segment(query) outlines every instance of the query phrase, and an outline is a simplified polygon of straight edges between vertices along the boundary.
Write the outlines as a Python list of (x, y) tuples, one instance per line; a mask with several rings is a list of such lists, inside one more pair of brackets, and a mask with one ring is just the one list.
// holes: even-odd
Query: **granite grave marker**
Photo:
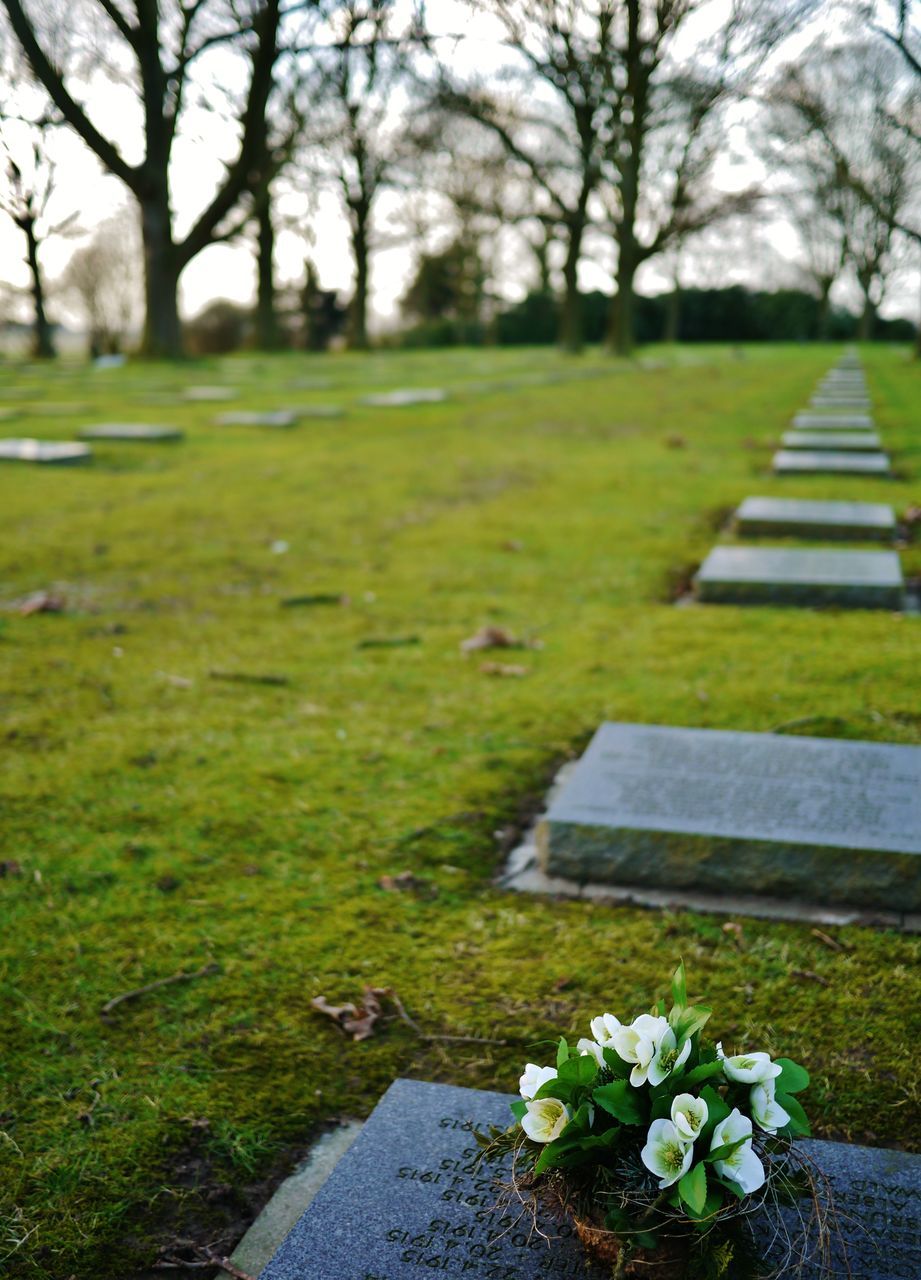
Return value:
[(537, 844), (545, 871), (581, 882), (787, 897), (797, 900), (911, 911), (921, 905), (921, 748), (877, 743), (627, 724), (604, 723), (538, 825)]
[(173, 442), (183, 439), (184, 433), (177, 428), (152, 424), (136, 423), (107, 423), (85, 428), (80, 432), (81, 439), (88, 440), (142, 442), (152, 442), (156, 443)]
[(0, 439), (0, 461), (8, 461), (49, 465), (71, 465), (88, 461), (93, 453), (88, 445), (75, 442), (54, 442), (24, 438)]
[(858, 453), (828, 450), (822, 451), (790, 450), (783, 449), (774, 454), (772, 465), (775, 474), (848, 474), (886, 476), (891, 474), (890, 458), (884, 453)]
[[(569, 1223), (541, 1219), (542, 1236), (532, 1229), (528, 1206), (499, 1202), (492, 1167), (476, 1168), (474, 1131), (510, 1124), (510, 1095), (397, 1079), (380, 1101), (357, 1139), (345, 1153), (261, 1275), (261, 1280), (422, 1280), (434, 1274), (478, 1280), (610, 1280), (610, 1267), (590, 1265)], [(921, 1261), (918, 1226), (921, 1191), (921, 1158), (907, 1154), (811, 1140), (803, 1147), (828, 1178), (844, 1225), (834, 1261), (846, 1275), (845, 1253), (853, 1280), (917, 1280)], [(758, 1218), (753, 1226), (764, 1243), (765, 1257), (784, 1277), (786, 1259), (771, 1222)], [(819, 1270), (807, 1262), (798, 1280), (818, 1280)]]
[(874, 425), (872, 417), (868, 414), (862, 413), (819, 413), (803, 412), (796, 415), (792, 422), (792, 426), (797, 429), (808, 430), (825, 430), (858, 429), (871, 430)]
[(882, 447), (881, 437), (873, 432), (807, 431), (787, 431), (782, 437), (782, 444), (785, 449), (820, 450), (830, 449), (851, 452), (880, 452)]
[(846, 539), (889, 540), (896, 534), (896, 518), (892, 507), (886, 504), (763, 497), (747, 497), (735, 513), (736, 528), (739, 534), (753, 536), (790, 535), (821, 538)]
[(706, 603), (723, 604), (783, 604), (900, 610), (904, 604), (904, 585), (898, 555), (891, 551), (879, 551), (734, 547), (716, 547), (707, 557), (694, 579), (698, 599)]
[(439, 403), (448, 400), (448, 394), (444, 389), (436, 388), (409, 388), (374, 394), (364, 397), (361, 403), (367, 406), (380, 407), (403, 407), (427, 403)]
[(223, 426), (259, 426), (275, 428), (288, 428), (294, 426), (296, 422), (296, 416), (292, 411), (286, 410), (278, 411), (234, 411), (219, 415), (215, 419), (215, 424)]

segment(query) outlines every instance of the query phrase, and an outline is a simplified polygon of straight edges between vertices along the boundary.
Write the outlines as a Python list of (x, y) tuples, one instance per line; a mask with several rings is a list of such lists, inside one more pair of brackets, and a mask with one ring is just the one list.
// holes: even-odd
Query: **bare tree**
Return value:
[(349, 308), (348, 341), (354, 349), (368, 347), (368, 310), (372, 253), (376, 246), (375, 207), (382, 190), (394, 181), (402, 158), (401, 136), (406, 130), (405, 99), (407, 52), (421, 36), (413, 17), (399, 24), (394, 0), (320, 0), (320, 25), (309, 45), (299, 47), (301, 94), (308, 104), (301, 109), (305, 123), (299, 168), (312, 181), (337, 189), (346, 213), (354, 271), (354, 286)]
[(439, 97), (443, 105), (480, 124), (503, 143), (510, 176), (530, 184), (534, 193), (533, 217), (548, 227), (563, 241), (563, 293), (560, 320), (560, 342), (567, 351), (578, 352), (584, 344), (578, 274), (586, 233), (591, 221), (612, 121), (612, 69), (616, 61), (618, 0), (600, 0), (588, 6), (576, 0), (481, 0), (480, 7), (492, 14), (500, 24), (511, 61), (499, 87), (480, 78), (461, 81), (442, 64)]
[(47, 315), (46, 302), (47, 292), (40, 256), (44, 241), (62, 231), (74, 221), (74, 213), (56, 223), (49, 218), (49, 206), (55, 193), (57, 169), (48, 149), (48, 138), (54, 126), (49, 116), (32, 121), (6, 119), (0, 131), (0, 152), (2, 167), (0, 178), (0, 208), (22, 232), (25, 239), (25, 258), (29, 271), (33, 318), (33, 354), (39, 358), (52, 358), (56, 355), (52, 327)]
[(75, 299), (87, 323), (91, 355), (95, 356), (121, 352), (139, 311), (143, 293), (139, 268), (141, 259), (137, 218), (132, 210), (125, 210), (103, 223), (89, 241), (75, 250), (60, 281), (61, 290)]
[[(177, 296), (179, 276), (186, 265), (206, 246), (227, 234), (226, 225), (252, 181), (278, 49), (280, 0), (139, 0), (78, 0), (76, 23), (100, 47), (112, 47), (112, 60), (135, 88), (143, 114), (144, 157), (132, 164), (79, 99), (80, 65), (56, 52), (55, 41), (61, 17), (38, 0), (3, 0), (9, 23), (34, 74), (63, 118), (109, 171), (124, 183), (140, 206), (145, 266), (145, 324), (143, 348), (148, 355), (174, 357), (182, 353)], [(239, 122), (238, 150), (211, 200), (184, 236), (177, 239), (170, 190), (171, 157), (191, 84), (203, 57), (220, 46), (243, 49), (249, 64), (248, 90)]]
[(916, 117), (918, 92), (900, 82), (895, 56), (879, 46), (862, 43), (829, 48), (819, 43), (785, 70), (772, 91), (775, 109), (786, 122), (786, 137), (798, 141), (800, 156), (811, 155), (826, 193), (825, 207), (841, 225), (847, 258), (854, 270), (863, 298), (860, 337), (869, 338), (888, 277), (898, 264), (899, 232), (921, 243), (921, 226), (915, 220), (921, 181), (916, 143), (904, 123)]

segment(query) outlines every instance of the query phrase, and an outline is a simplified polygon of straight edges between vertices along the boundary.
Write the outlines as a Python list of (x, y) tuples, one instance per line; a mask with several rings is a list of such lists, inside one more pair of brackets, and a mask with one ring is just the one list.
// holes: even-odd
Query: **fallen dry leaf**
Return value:
[(67, 605), (62, 597), (46, 591), (39, 591), (22, 600), (18, 606), (18, 612), (23, 616), (29, 616), (39, 613), (60, 613), (65, 611)]
[(903, 523), (911, 528), (921, 522), (921, 505), (911, 504), (905, 511), (903, 517)]
[(520, 552), (524, 549), (524, 543), (518, 539), (506, 539), (501, 545), (502, 550), (515, 553)]
[(666, 448), (674, 449), (684, 449), (687, 445), (687, 441), (685, 437), (677, 433), (668, 435), (665, 439)]
[(481, 664), (479, 669), (482, 674), (497, 677), (521, 678), (528, 674), (528, 669), (518, 664), (506, 664), (490, 661)]
[(369, 1038), (374, 1033), (374, 1026), (381, 1014), (381, 1007), (376, 989), (365, 986), (363, 993), (363, 1005), (359, 1006), (349, 1003), (339, 1006), (331, 1005), (324, 996), (315, 997), (311, 1002), (311, 1008), (335, 1020), (342, 1030), (356, 1042)]
[(504, 628), (493, 625), (483, 626), (476, 634), (461, 642), (460, 649), (466, 653), (497, 648), (516, 648), (539, 649), (544, 646), (540, 640), (528, 640), (516, 637)]
[(407, 870), (393, 875), (385, 874), (377, 880), (378, 887), (388, 892), (414, 892), (429, 898), (437, 896), (438, 888), (425, 879), (415, 876), (413, 872)]

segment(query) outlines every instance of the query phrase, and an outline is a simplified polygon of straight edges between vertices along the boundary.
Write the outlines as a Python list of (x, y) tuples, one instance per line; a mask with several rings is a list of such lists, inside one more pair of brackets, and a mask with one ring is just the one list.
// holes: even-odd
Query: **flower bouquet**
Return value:
[(558, 1042), (555, 1067), (528, 1063), (520, 1080), (521, 1100), (511, 1104), (515, 1122), (510, 1129), (479, 1136), (482, 1159), (510, 1161), (512, 1190), (532, 1192), (534, 1205), (571, 1220), (587, 1252), (610, 1269), (612, 1276), (673, 1280), (691, 1277), (732, 1280), (762, 1274), (758, 1245), (751, 1227), (754, 1209), (789, 1240), (782, 1207), (806, 1200), (809, 1210), (818, 1209), (816, 1185), (807, 1160), (797, 1152), (791, 1140), (810, 1131), (797, 1095), (810, 1083), (806, 1070), (791, 1060), (756, 1051), (729, 1056), (701, 1039), (711, 1009), (688, 1004), (683, 964), (673, 976), (671, 1009), (662, 1001), (626, 1025), (608, 1012), (590, 1020), (591, 1038)]

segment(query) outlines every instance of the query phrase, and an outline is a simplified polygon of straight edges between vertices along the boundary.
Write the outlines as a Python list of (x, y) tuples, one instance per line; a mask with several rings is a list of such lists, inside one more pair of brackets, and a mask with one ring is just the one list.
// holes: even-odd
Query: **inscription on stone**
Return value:
[(921, 748), (823, 739), (610, 723), (603, 725), (538, 827), (538, 844), (545, 871), (579, 881), (785, 896), (809, 903), (828, 902), (909, 911), (921, 906)]
[[(475, 1169), (474, 1129), (508, 1125), (510, 1096), (400, 1079), (392, 1085), (353, 1144), (263, 1272), (260, 1280), (421, 1280), (434, 1274), (478, 1280), (610, 1280), (610, 1268), (589, 1266), (570, 1226), (550, 1220), (539, 1224), (549, 1240), (533, 1231), (527, 1206), (511, 1208), (498, 1202), (493, 1168)], [(842, 1252), (846, 1249), (852, 1280), (916, 1280), (921, 1271), (921, 1159), (906, 1154), (814, 1141), (803, 1145), (831, 1182), (845, 1229), (836, 1253), (836, 1274), (848, 1275)], [(756, 1227), (767, 1257), (783, 1276), (819, 1280), (817, 1268), (785, 1269), (767, 1222)]]

